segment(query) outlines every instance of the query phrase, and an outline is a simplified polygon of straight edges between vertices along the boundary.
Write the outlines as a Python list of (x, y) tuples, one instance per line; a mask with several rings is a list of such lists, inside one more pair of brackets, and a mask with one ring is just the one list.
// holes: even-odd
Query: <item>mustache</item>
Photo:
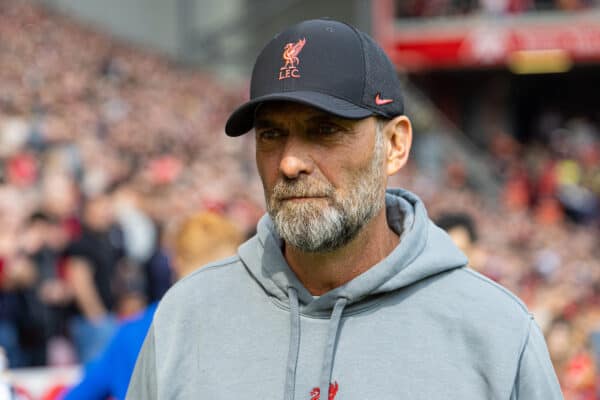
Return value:
[(280, 200), (296, 197), (331, 197), (334, 192), (333, 186), (327, 183), (316, 181), (301, 180), (287, 181), (280, 180), (276, 184), (273, 189), (271, 194), (273, 199)]

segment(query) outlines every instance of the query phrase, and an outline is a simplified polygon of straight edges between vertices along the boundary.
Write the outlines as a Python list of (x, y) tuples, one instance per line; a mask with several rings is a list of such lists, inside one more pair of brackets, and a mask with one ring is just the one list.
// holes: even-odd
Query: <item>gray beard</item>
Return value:
[[(346, 197), (340, 197), (331, 184), (319, 182), (311, 183), (308, 179), (292, 180), (281, 180), (275, 186), (268, 200), (267, 208), (279, 236), (287, 243), (305, 252), (316, 253), (331, 252), (344, 246), (354, 239), (360, 231), (382, 208), (385, 202), (385, 184), (383, 167), (384, 147), (383, 134), (378, 130), (372, 158), (369, 166), (365, 171), (356, 174)], [(325, 199), (297, 202), (283, 201), (279, 199), (295, 196), (325, 196)]]

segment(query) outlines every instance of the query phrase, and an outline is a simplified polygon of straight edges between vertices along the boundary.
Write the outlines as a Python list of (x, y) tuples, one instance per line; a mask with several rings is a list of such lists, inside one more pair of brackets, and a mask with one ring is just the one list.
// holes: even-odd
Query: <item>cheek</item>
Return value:
[(354, 190), (357, 179), (360, 179), (370, 169), (373, 156), (373, 144), (365, 143), (363, 147), (359, 146), (340, 149), (337, 149), (341, 151), (331, 152), (323, 156), (322, 160), (326, 161), (319, 164), (319, 169), (328, 181), (337, 189), (344, 192), (348, 192)]
[(256, 151), (256, 161), (257, 169), (265, 190), (270, 191), (273, 186), (278, 178), (279, 173), (278, 160), (276, 155), (269, 153), (262, 152)]

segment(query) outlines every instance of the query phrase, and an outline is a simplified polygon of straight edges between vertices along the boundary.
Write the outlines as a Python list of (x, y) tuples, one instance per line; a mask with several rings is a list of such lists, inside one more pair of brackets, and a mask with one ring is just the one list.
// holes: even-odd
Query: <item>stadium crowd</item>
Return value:
[(495, 16), (520, 14), (529, 12), (544, 11), (572, 11), (585, 10), (593, 7), (597, 7), (600, 3), (596, 0), (396, 0), (396, 16), (402, 18), (424, 18), (454, 16), (460, 16), (476, 14), (482, 14)]
[(500, 131), (495, 134), (488, 145), (495, 164), (495, 171), (505, 183), (504, 201), (513, 209), (530, 209), (538, 221), (554, 222), (566, 219), (583, 225), (600, 225), (600, 152), (600, 128), (591, 118), (580, 116), (573, 118), (565, 118), (560, 112), (546, 111), (540, 115), (530, 139), (526, 145), (520, 143), (511, 135)]
[[(0, 156), (0, 216), (3, 228), (0, 237), (0, 267), (2, 271), (0, 310), (0, 340), (13, 367), (87, 360), (94, 349), (91, 332), (103, 325), (105, 338), (115, 326), (111, 315), (126, 316), (141, 308), (141, 302), (155, 300), (169, 286), (169, 260), (162, 248), (162, 233), (169, 223), (203, 208), (218, 211), (237, 221), (243, 231), (252, 228), (261, 211), (260, 194), (247, 188), (260, 187), (247, 172), (253, 157), (244, 141), (227, 141), (222, 133), (224, 116), (237, 101), (242, 88), (229, 92), (206, 75), (171, 65), (153, 54), (141, 53), (104, 36), (83, 30), (70, 21), (24, 1), (6, 1), (0, 4)], [(75, 339), (77, 354), (68, 355), (69, 344), (61, 338)]]
[[(0, 345), (5, 348), (11, 367), (76, 363), (91, 360), (111, 336), (120, 321), (158, 300), (172, 282), (169, 231), (180, 219), (202, 210), (210, 210), (232, 219), (249, 236), (263, 211), (262, 191), (253, 167), (252, 136), (230, 140), (223, 133), (224, 118), (246, 92), (243, 83), (231, 88), (206, 74), (188, 69), (80, 27), (71, 21), (22, 0), (0, 1), (0, 223)], [(590, 141), (598, 148), (597, 132), (567, 144), (550, 134), (550, 147), (522, 146), (507, 137), (499, 137), (490, 151), (506, 182), (504, 195), (492, 203), (469, 186), (467, 177), (448, 167), (437, 180), (421, 173), (413, 162), (391, 182), (410, 189), (421, 195), (434, 219), (454, 219), (463, 231), (456, 239), (467, 253), (473, 267), (518, 294), (529, 307), (546, 334), (551, 355), (567, 399), (596, 399), (597, 386), (596, 362), (600, 353), (600, 249), (596, 214), (571, 209), (567, 197), (578, 191), (573, 186), (598, 191), (597, 172), (589, 187), (586, 172), (599, 170), (598, 152), (589, 155)], [(523, 189), (522, 175), (530, 176), (535, 171), (539, 180)], [(585, 131), (581, 121), (574, 121), (575, 126), (553, 126), (549, 133), (561, 128)]]

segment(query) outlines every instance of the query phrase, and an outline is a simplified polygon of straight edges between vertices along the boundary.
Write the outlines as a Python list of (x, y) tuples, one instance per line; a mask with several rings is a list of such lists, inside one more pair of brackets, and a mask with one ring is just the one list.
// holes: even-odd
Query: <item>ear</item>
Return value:
[(412, 143), (412, 125), (410, 119), (403, 115), (396, 117), (388, 122), (384, 129), (384, 135), (387, 144), (386, 149), (386, 172), (388, 176), (394, 175), (396, 173), (406, 164)]

